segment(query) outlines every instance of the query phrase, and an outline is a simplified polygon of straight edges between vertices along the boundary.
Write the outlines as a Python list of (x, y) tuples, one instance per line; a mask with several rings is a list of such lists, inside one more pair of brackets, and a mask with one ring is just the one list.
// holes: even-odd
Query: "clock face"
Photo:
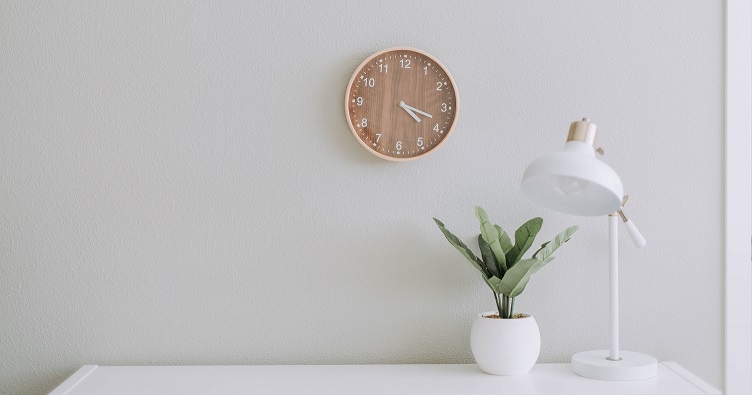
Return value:
[(347, 121), (352, 132), (359, 142), (373, 154), (384, 159), (396, 161), (406, 161), (416, 159), (434, 150), (444, 142), (452, 130), (457, 116), (458, 102), (454, 80), (439, 61), (422, 51), (409, 48), (391, 48), (373, 54), (358, 67), (351, 79), (346, 90), (345, 107)]

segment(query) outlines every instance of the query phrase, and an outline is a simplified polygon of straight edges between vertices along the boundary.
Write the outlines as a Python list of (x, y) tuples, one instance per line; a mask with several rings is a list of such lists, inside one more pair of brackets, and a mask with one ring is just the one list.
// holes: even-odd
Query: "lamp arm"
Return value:
[(624, 214), (623, 209), (620, 209), (617, 211), (623, 222), (631, 239), (637, 248), (643, 248), (646, 244), (646, 240), (632, 220), (630, 219)]

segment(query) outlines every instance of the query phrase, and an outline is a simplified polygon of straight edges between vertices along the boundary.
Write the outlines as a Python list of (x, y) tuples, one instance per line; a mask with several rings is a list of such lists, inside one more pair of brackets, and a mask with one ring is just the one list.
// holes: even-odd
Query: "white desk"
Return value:
[(612, 394), (640, 394), (661, 395), (720, 394), (722, 393), (674, 362), (659, 363), (657, 378), (640, 381), (622, 382), (599, 381), (580, 377), (572, 373), (568, 364), (538, 364), (526, 375), (502, 377), (485, 374), (475, 365), (342, 365), (236, 366), (176, 366), (172, 367), (150, 366), (84, 366), (53, 391), (50, 395), (149, 395), (153, 394), (166, 395), (313, 394), (329, 395), (376, 394), (382, 395), (445, 394), (460, 395), (493, 394), (603, 395)]

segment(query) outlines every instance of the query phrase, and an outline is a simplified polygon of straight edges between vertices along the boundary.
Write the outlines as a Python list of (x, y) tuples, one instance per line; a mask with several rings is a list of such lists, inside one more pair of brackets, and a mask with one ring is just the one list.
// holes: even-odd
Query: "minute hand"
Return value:
[(403, 103), (405, 102), (400, 102), (400, 107), (401, 107), (417, 122), (421, 122), (420, 118), (411, 110)]
[(425, 116), (429, 118), (432, 118), (432, 115), (430, 114), (415, 108), (406, 104), (405, 103), (404, 107), (408, 108), (413, 111)]

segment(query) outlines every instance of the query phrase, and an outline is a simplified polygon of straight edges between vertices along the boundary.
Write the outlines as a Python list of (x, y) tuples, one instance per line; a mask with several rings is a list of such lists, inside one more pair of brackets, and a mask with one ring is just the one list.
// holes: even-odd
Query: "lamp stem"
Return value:
[(619, 217), (614, 213), (608, 216), (609, 220), (609, 299), (610, 319), (609, 324), (610, 346), (609, 360), (616, 361), (621, 360), (619, 348), (619, 297), (618, 293), (619, 289), (618, 276), (618, 227)]

